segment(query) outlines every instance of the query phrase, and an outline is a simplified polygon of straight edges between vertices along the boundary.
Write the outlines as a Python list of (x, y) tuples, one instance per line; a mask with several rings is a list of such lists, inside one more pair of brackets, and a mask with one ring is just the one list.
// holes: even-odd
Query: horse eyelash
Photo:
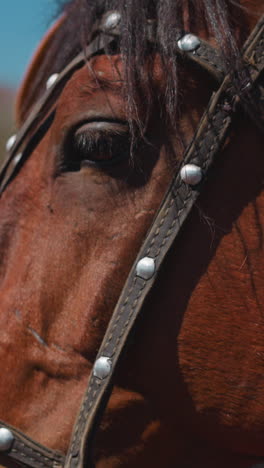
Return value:
[[(96, 166), (103, 167), (105, 161), (107, 165), (115, 164), (131, 157), (131, 137), (128, 130), (127, 132), (118, 131), (118, 129), (106, 129), (104, 130), (92, 130), (77, 134), (72, 133), (65, 144), (62, 152), (57, 163), (56, 175), (66, 172), (71, 172), (80, 170), (81, 165), (84, 160), (90, 161)], [(98, 159), (96, 158), (101, 155), (105, 155), (107, 157), (100, 160), (100, 156)]]
[(104, 152), (110, 154), (110, 155), (119, 149), (119, 151), (128, 147), (130, 147), (130, 138), (128, 133), (126, 133), (115, 131), (97, 131), (93, 132), (85, 132), (79, 135), (75, 135), (73, 138), (73, 151), (81, 153), (85, 153), (88, 155), (104, 153)]

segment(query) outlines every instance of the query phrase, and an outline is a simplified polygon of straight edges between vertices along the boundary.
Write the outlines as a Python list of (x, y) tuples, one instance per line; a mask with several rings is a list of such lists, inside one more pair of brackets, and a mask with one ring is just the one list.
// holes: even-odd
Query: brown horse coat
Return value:
[[(183, 151), (182, 141), (189, 142), (212, 92), (212, 83), (203, 73), (186, 66), (180, 74), (180, 115), (178, 123), (180, 139), (162, 123), (158, 103), (154, 101), (147, 133), (152, 144), (139, 147), (134, 166), (125, 161), (117, 167), (103, 171), (85, 163), (79, 172), (59, 172), (71, 130), (89, 121), (86, 131), (96, 136), (100, 130), (125, 134), (126, 126), (117, 129), (116, 122), (126, 122), (126, 103), (121, 91), (123, 70), (119, 57), (98, 56), (74, 74), (59, 97), (55, 117), (50, 128), (10, 186), (5, 190), (1, 203), (0, 243), (1, 261), (1, 335), (2, 377), (0, 385), (0, 419), (24, 431), (44, 445), (66, 452), (74, 423), (93, 363), (112, 312), (134, 259), (172, 177), (172, 154), (180, 161)], [(263, 134), (242, 114), (236, 121), (231, 141), (226, 147), (170, 254), (144, 307), (144, 313), (131, 346), (116, 375), (115, 386), (96, 441), (95, 459), (97, 468), (115, 467), (249, 468), (264, 455), (263, 305), (264, 301), (263, 252), (264, 199), (262, 189), (264, 175), (263, 154)], [(164, 94), (162, 66), (156, 56), (153, 81), (157, 94)], [(35, 71), (35, 60), (23, 86), (22, 99)], [(142, 101), (138, 106), (139, 118), (144, 122), (146, 110)], [(260, 2), (248, 2), (244, 5), (264, 11)]]

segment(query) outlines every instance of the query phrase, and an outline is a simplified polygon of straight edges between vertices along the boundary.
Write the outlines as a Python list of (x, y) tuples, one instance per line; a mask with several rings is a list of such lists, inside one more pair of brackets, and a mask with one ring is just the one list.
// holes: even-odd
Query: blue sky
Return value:
[(17, 87), (22, 78), (34, 50), (50, 23), (55, 10), (56, 0), (0, 0), (1, 3), (0, 8), (0, 85), (13, 87)]

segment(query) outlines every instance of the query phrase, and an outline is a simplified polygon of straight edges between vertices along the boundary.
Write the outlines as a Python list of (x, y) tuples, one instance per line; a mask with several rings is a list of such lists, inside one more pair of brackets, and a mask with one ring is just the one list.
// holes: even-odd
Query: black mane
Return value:
[(104, 13), (110, 10), (119, 10), (122, 16), (122, 31), (120, 47), (123, 60), (125, 64), (125, 78), (126, 94), (128, 98), (128, 109), (132, 109), (135, 104), (135, 97), (140, 88), (145, 90), (150, 100), (150, 76), (143, 75), (142, 71), (146, 58), (148, 46), (146, 24), (148, 18), (157, 19), (157, 48), (163, 61), (164, 66), (168, 71), (167, 76), (165, 105), (167, 114), (171, 123), (175, 124), (175, 111), (177, 104), (177, 61), (175, 51), (175, 44), (180, 32), (185, 29), (195, 34), (202, 30), (214, 37), (224, 56), (227, 70), (237, 67), (239, 70), (240, 49), (241, 45), (248, 33), (243, 10), (238, 1), (230, 0), (87, 0), (72, 0), (64, 1), (60, 0), (58, 14), (66, 13), (66, 19), (56, 34), (45, 59), (31, 85), (31, 90), (26, 100), (23, 104), (23, 114), (27, 115), (33, 102), (44, 92), (46, 79), (52, 74), (60, 72), (66, 65), (91, 40), (91, 31), (94, 24)]

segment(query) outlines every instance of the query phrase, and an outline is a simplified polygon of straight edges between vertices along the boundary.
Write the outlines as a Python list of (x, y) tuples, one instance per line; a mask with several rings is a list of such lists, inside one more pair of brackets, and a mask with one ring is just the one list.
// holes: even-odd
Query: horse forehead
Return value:
[[(86, 92), (89, 86), (91, 87), (91, 92), (102, 87), (105, 89), (110, 89), (114, 91), (120, 91), (124, 84), (125, 78), (125, 64), (120, 55), (111, 56), (103, 54), (94, 57), (89, 61), (78, 71), (74, 74), (71, 80), (69, 80), (67, 87), (74, 87), (79, 84), (87, 85)], [(166, 81), (164, 80), (166, 71), (162, 62), (162, 60), (159, 54), (152, 55), (144, 66), (151, 76), (151, 80), (154, 85), (161, 86)]]
[[(120, 119), (127, 119), (127, 105), (126, 94), (123, 90), (124, 86), (124, 70), (125, 66), (122, 58), (118, 55), (112, 56), (100, 55), (94, 57), (75, 72), (66, 85), (59, 98), (57, 105), (56, 119), (54, 128), (58, 131), (58, 126), (65, 128), (74, 125), (83, 119), (101, 115), (107, 117), (116, 117)], [(151, 81), (156, 83), (161, 90), (160, 84), (164, 73), (159, 57), (154, 57), (150, 64), (146, 66), (151, 66)], [(144, 120), (146, 111), (144, 103), (137, 100), (137, 116), (132, 116)]]
[(83, 66), (81, 70), (74, 75), (73, 79), (88, 80), (91, 85), (95, 87), (104, 84), (109, 84), (109, 85), (121, 87), (123, 82), (124, 76), (124, 66), (120, 55), (111, 56), (105, 55), (99, 55), (94, 57)]
[(58, 101), (58, 108), (60, 112), (65, 113), (63, 112), (69, 105), (71, 108), (71, 113), (78, 110), (78, 106), (81, 107), (89, 102), (91, 104), (94, 99), (100, 106), (100, 99), (103, 105), (107, 106), (109, 100), (113, 95), (117, 101), (123, 99), (122, 91), (123, 85), (123, 66), (119, 56), (111, 57), (103, 56), (94, 57), (91, 61), (87, 62), (83, 67), (76, 71), (66, 85)]

